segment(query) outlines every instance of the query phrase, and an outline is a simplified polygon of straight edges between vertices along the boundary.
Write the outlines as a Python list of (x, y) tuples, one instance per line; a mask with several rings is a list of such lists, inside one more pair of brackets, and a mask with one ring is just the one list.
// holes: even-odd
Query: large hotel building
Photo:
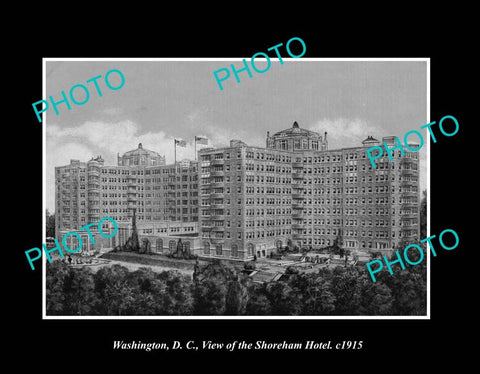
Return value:
[[(347, 249), (365, 251), (383, 251), (397, 249), (405, 242), (413, 242), (419, 238), (419, 166), (418, 153), (405, 151), (404, 157), (398, 149), (392, 152), (394, 161), (390, 161), (386, 153), (376, 161), (377, 168), (373, 168), (365, 150), (381, 142), (369, 136), (357, 147), (328, 150), (327, 134), (322, 135), (299, 127), (296, 121), (291, 128), (267, 136), (266, 147), (252, 147), (238, 140), (232, 140), (227, 148), (203, 148), (198, 153), (198, 161), (184, 161), (166, 166), (164, 157), (141, 146), (118, 157), (118, 166), (105, 166), (100, 156), (85, 163), (73, 159), (69, 165), (56, 168), (56, 227), (57, 237), (109, 215), (119, 223), (120, 232), (109, 245), (124, 243), (130, 232), (133, 213), (135, 209), (139, 237), (150, 239), (152, 251), (161, 254), (173, 249), (178, 238), (183, 237), (183, 241), (199, 257), (245, 261), (266, 256), (280, 248), (295, 246), (313, 248), (327, 247), (337, 243)], [(392, 148), (396, 146), (394, 136), (381, 139)]]

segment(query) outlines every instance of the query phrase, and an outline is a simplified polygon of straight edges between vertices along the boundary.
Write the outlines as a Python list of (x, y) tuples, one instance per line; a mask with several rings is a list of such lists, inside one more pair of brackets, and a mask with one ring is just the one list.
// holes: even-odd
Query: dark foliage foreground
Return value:
[(339, 315), (426, 315), (426, 267), (424, 263), (414, 266), (407, 266), (403, 271), (397, 264), (392, 268), (396, 271), (391, 276), (386, 270), (376, 274), (377, 282), (373, 283), (365, 267), (338, 267), (331, 269), (323, 268), (318, 273), (302, 274), (290, 268), (280, 280), (261, 284), (255, 283), (244, 273), (219, 262), (215, 262), (197, 269), (192, 278), (174, 270), (157, 273), (148, 268), (131, 271), (120, 265), (102, 268), (95, 273), (88, 268), (72, 268), (58, 260), (47, 266), (46, 293), (47, 315), (194, 315)]

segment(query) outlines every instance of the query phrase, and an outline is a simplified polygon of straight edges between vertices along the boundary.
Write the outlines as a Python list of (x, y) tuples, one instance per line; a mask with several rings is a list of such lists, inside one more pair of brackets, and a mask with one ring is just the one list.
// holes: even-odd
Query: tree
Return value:
[(121, 309), (130, 310), (130, 314), (139, 315), (163, 315), (163, 296), (166, 292), (166, 286), (164, 281), (157, 279), (157, 273), (153, 272), (150, 268), (143, 267), (133, 272), (128, 272), (125, 286), (131, 293), (128, 294), (130, 303), (129, 305), (120, 306)]
[(127, 277), (129, 274), (128, 268), (120, 265), (116, 264), (109, 267), (104, 267), (100, 269), (95, 273), (94, 278), (95, 291), (97, 295), (97, 299), (96, 310), (99, 315), (125, 315), (126, 311), (133, 305), (134, 295), (134, 287), (131, 286), (131, 281), (127, 283)]
[(249, 295), (248, 290), (251, 281), (249, 277), (241, 271), (236, 272), (236, 269), (217, 260), (210, 263), (203, 267), (196, 267), (193, 279), (193, 313), (196, 315), (241, 315), (245, 314), (247, 304)]
[(426, 311), (426, 281), (415, 267), (420, 266), (419, 264), (415, 266), (408, 266), (404, 269), (396, 269), (392, 276), (388, 271), (379, 273), (378, 272), (377, 283), (383, 283), (390, 289), (392, 297), (393, 297), (391, 309), (391, 314), (396, 315), (425, 315)]
[(225, 299), (227, 288), (225, 282), (218, 278), (214, 278), (210, 279), (204, 279), (203, 281), (194, 283), (193, 292), (194, 303), (193, 308), (195, 315), (223, 315), (225, 311)]
[(256, 268), (256, 263), (253, 261), (249, 261), (244, 263), (244, 271), (249, 272), (251, 272), (255, 270)]
[(337, 267), (330, 272), (330, 277), (324, 275), (327, 279), (330, 278), (332, 283), (332, 291), (336, 297), (335, 306), (335, 313), (338, 315), (356, 315), (361, 314), (359, 311), (361, 300), (362, 282), (361, 275), (357, 267), (343, 268), (345, 267)]
[(301, 296), (290, 286), (288, 282), (281, 280), (277, 280), (279, 281), (269, 282), (266, 286), (266, 295), (270, 302), (271, 308), (271, 313), (274, 315), (296, 315), (300, 314), (301, 310)]
[(335, 309), (335, 302), (336, 298), (332, 291), (330, 282), (318, 274), (311, 273), (309, 274), (302, 274), (300, 278), (303, 281), (304, 285), (301, 289), (302, 299), (302, 315), (327, 315), (332, 313)]
[(137, 298), (139, 295), (135, 291), (135, 289), (125, 281), (124, 280), (114, 283), (108, 284), (105, 290), (105, 296), (108, 303), (108, 315), (130, 315), (139, 314), (137, 313), (142, 310), (138, 308)]
[(248, 285), (250, 278), (245, 276), (241, 273), (228, 282), (226, 295), (225, 302), (225, 315), (244, 315), (248, 299)]
[(193, 292), (193, 311), (195, 315), (223, 315), (226, 310), (226, 298), (229, 281), (234, 280), (235, 270), (217, 260), (201, 268), (199, 268), (194, 277)]
[(175, 270), (168, 271), (165, 271), (157, 274), (157, 279), (163, 283), (165, 287), (165, 291), (162, 297), (162, 307), (161, 314), (166, 315), (188, 315), (192, 314), (193, 308), (193, 300), (191, 291), (192, 283), (190, 277), (186, 276)]
[(55, 237), (55, 214), (53, 214), (51, 215), (47, 208), (46, 213), (46, 237)]
[(359, 314), (364, 315), (387, 315), (391, 314), (392, 305), (394, 301), (392, 295), (390, 288), (386, 285), (380, 282), (372, 283), (374, 282), (364, 282), (362, 289), (361, 304), (359, 308)]
[(421, 200), (420, 209), (420, 236), (422, 239), (427, 237), (427, 190), (423, 190), (422, 195), (423, 193), (423, 196)]
[(63, 313), (65, 301), (65, 293), (64, 291), (66, 278), (69, 276), (70, 268), (66, 264), (59, 260), (56, 260), (51, 263), (47, 262), (46, 271), (46, 315), (62, 315)]
[(299, 270), (294, 266), (290, 265), (285, 269), (285, 275), (299, 274)]
[(256, 316), (263, 315), (271, 315), (271, 305), (269, 300), (266, 294), (266, 288), (265, 284), (251, 283), (248, 288), (248, 298), (245, 310), (246, 315)]
[(95, 286), (92, 271), (88, 268), (83, 267), (81, 268), (71, 268), (64, 282), (65, 301), (64, 308), (64, 313), (68, 315), (89, 315), (94, 309), (97, 302), (97, 297), (95, 291)]
[(382, 256), (381, 252), (377, 251), (370, 251), (370, 260), (379, 259), (383, 259)]
[(293, 245), (293, 243), (291, 239), (289, 238), (288, 238), (286, 243), (286, 247), (291, 248)]
[(332, 246), (332, 250), (334, 254), (339, 254), (340, 258), (343, 258), (345, 252), (343, 246), (343, 237), (340, 229), (339, 232), (335, 238), (333, 243)]
[(141, 248), (139, 242), (137, 229), (136, 224), (136, 209), (133, 209), (132, 224), (132, 231), (131, 236), (127, 239), (126, 243), (120, 246), (119, 250), (124, 251), (136, 252), (139, 253)]
[(139, 253), (142, 254), (151, 254), (151, 244), (147, 237), (142, 240), (142, 244), (139, 248)]

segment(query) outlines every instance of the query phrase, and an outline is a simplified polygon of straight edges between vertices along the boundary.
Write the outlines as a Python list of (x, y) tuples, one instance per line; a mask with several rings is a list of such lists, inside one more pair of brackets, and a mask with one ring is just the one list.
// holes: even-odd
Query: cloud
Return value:
[(46, 149), (46, 168), (45, 172), (46, 190), (46, 207), (51, 213), (55, 211), (55, 166), (68, 165), (71, 159), (77, 159), (82, 161), (86, 161), (92, 157), (92, 150), (87, 146), (74, 142), (63, 142), (59, 139), (48, 139), (47, 136)]
[(356, 118), (351, 119), (347, 118), (338, 118), (332, 119), (324, 118), (319, 120), (309, 127), (310, 130), (318, 132), (323, 135), (324, 131), (328, 133), (327, 137), (329, 144), (329, 149), (359, 146), (366, 137), (370, 135), (380, 140), (384, 136), (391, 135), (389, 134), (384, 134), (384, 130), (379, 126), (371, 123), (367, 123), (365, 120)]
[[(187, 125), (192, 128), (199, 129), (194, 135), (207, 137), (209, 141), (208, 147), (222, 148), (228, 146), (229, 146), (231, 139), (241, 140), (249, 145), (256, 146), (264, 146), (265, 142), (265, 138), (260, 139), (243, 127), (228, 127), (218, 120), (217, 114), (211, 107), (205, 107), (201, 108), (198, 108), (189, 113), (185, 116)], [(190, 143), (193, 148), (193, 141)]]
[(209, 139), (209, 146), (214, 147), (224, 147), (229, 146), (231, 140), (241, 140), (247, 144), (251, 146), (261, 146), (265, 144), (265, 138), (259, 139), (255, 135), (250, 133), (246, 130), (242, 128), (230, 129), (225, 129), (220, 125), (211, 124), (207, 124), (202, 127), (202, 130), (206, 135)]
[[(48, 124), (46, 128), (46, 199), (47, 207), (50, 211), (54, 211), (54, 167), (68, 165), (71, 159), (77, 159), (84, 163), (94, 156), (101, 155), (104, 159), (106, 165), (117, 165), (117, 153), (122, 154), (137, 147), (140, 142), (145, 149), (153, 150), (167, 157), (167, 163), (173, 163), (173, 138), (168, 136), (162, 131), (140, 134), (140, 127), (134, 122), (127, 120), (116, 122), (88, 121), (78, 127), (72, 128), (65, 127), (54, 124)], [(193, 142), (188, 149), (177, 148), (177, 160), (194, 157)]]
[(108, 158), (111, 154), (115, 155), (117, 151), (126, 151), (131, 149), (135, 144), (135, 137), (138, 131), (138, 126), (132, 122), (127, 120), (118, 122), (88, 121), (78, 127), (72, 128), (66, 128), (56, 125), (47, 125), (47, 146), (49, 141), (54, 142), (62, 142), (69, 141), (89, 147), (96, 153), (103, 151)]
[(102, 113), (108, 116), (117, 116), (123, 114), (123, 112), (122, 108), (116, 107), (112, 107), (114, 108), (105, 108)]

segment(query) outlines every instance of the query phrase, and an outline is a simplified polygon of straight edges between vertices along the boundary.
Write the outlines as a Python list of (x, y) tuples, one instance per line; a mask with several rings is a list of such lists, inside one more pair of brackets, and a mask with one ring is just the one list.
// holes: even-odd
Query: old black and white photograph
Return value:
[(322, 4), (278, 4), (263, 17), (253, 4), (233, 4), (233, 12), (242, 14), (242, 22), (236, 22), (227, 7), (201, 6), (216, 17), (203, 17), (194, 10), (173, 13), (164, 7), (116, 4), (102, 11), (100, 3), (67, 11), (27, 8), (37, 21), (22, 20), (6, 36), (4, 113), (11, 117), (5, 123), (3, 161), (14, 173), (4, 173), (3, 266), (7, 271), (2, 302), (10, 318), (4, 319), (6, 364), (20, 370), (62, 372), (66, 370), (122, 372), (128, 371), (181, 372), (269, 371), (361, 372), (395, 367), (406, 371), (451, 363), (461, 371), (473, 357), (475, 320), (476, 247), (468, 242), (475, 230), (464, 229), (475, 211), (475, 176), (468, 140), (475, 139), (472, 115), (474, 34), (465, 9), (458, 13), (453, 5), (428, 14), (417, 7), (375, 9), (344, 7), (332, 13)]
[[(429, 318), (429, 262), (433, 258), (427, 244), (429, 177), (428, 150), (432, 141), (428, 129), (437, 139), (455, 135), (456, 117), (440, 118), (429, 118), (429, 58), (300, 58), (301, 46), (295, 39), (279, 60), (273, 52), (253, 58), (117, 58), (45, 58), (43, 67), (45, 100), (33, 107), (44, 128), (44, 216), (46, 257), (35, 260), (32, 251), (28, 266), (45, 265), (43, 308), (44, 318), (221, 319), (276, 319), (342, 319)], [(453, 248), (457, 234), (451, 231), (438, 233), (432, 244)], [(437, 124), (429, 129), (421, 127), (435, 120)]]

